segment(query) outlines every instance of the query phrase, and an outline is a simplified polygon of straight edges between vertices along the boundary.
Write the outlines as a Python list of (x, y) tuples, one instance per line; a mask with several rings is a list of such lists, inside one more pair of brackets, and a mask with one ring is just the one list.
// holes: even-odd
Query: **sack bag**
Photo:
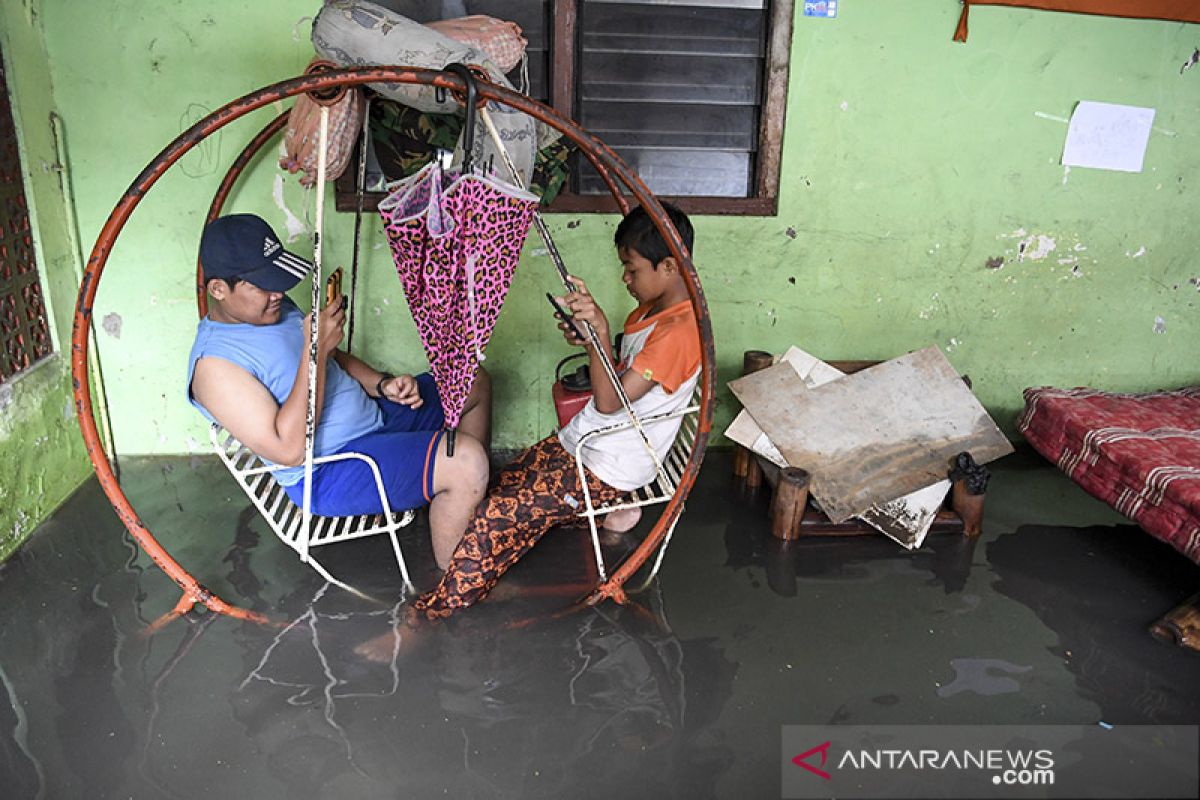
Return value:
[(528, 43), (522, 34), (522, 30), (515, 22), (507, 21), (484, 15), (473, 15), (459, 18), (429, 22), (426, 26), (459, 42), (479, 48), (503, 73), (508, 73), (520, 63)]
[[(315, 184), (317, 177), (317, 150), (319, 142), (320, 106), (305, 93), (297, 96), (289, 117), (284, 139), (285, 154), (280, 159), (280, 167), (291, 173), (304, 171), (299, 183), (307, 187)], [(363, 96), (359, 87), (351, 87), (337, 103), (329, 107), (326, 153), (326, 180), (333, 181), (340, 177), (347, 168), (363, 123)]]
[[(401, 65), (440, 70), (453, 62), (481, 66), (491, 82), (512, 89), (512, 85), (481, 48), (456, 40), (438, 31), (364, 0), (327, 0), (313, 22), (312, 41), (318, 54), (342, 66)], [(515, 109), (491, 102), (488, 111), (524, 183), (528, 185), (532, 175), (537, 148), (557, 138), (557, 132)], [(461, 113), (461, 104), (448, 94), (440, 100), (433, 86), (374, 82), (370, 87), (383, 96), (427, 113)], [(507, 179), (503, 161), (485, 130), (478, 130), (473, 149), (475, 164), (492, 164)]]

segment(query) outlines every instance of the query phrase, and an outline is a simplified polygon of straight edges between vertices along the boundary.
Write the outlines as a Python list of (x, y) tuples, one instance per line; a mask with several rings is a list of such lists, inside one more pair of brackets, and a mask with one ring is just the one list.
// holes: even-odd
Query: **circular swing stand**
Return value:
[[(449, 72), (390, 66), (324, 70), (279, 82), (247, 94), (210, 114), (179, 135), (145, 167), (121, 197), (105, 223), (90, 254), (78, 292), (71, 339), (71, 366), (76, 413), (90, 460), (102, 488), (126, 529), (150, 557), (184, 592), (175, 607), (150, 626), (156, 629), (200, 604), (213, 612), (255, 622), (270, 622), (260, 613), (229, 604), (200, 583), (166, 551), (141, 519), (122, 490), (99, 437), (89, 382), (89, 331), (98, 284), (117, 237), (144, 196), (175, 162), (207, 137), (237, 119), (268, 104), (305, 93), (319, 97), (367, 83), (416, 84), (443, 88), (463, 97), (467, 88), (462, 78)], [(482, 100), (502, 103), (550, 125), (577, 145), (610, 190), (623, 213), (631, 207), (623, 189), (648, 212), (682, 270), (700, 331), (702, 347), (698, 424), (694, 444), (674, 492), (644, 540), (582, 601), (592, 606), (610, 598), (621, 604), (627, 601), (624, 584), (654, 555), (675, 527), (700, 467), (711, 428), (715, 387), (715, 356), (710, 315), (694, 265), (663, 207), (635, 173), (603, 142), (552, 108), (506, 88), (479, 79), (475, 85)], [(285, 126), (288, 112), (284, 112), (253, 137), (221, 182), (206, 216), (206, 222), (218, 216), (235, 182), (257, 152)], [(197, 303), (201, 316), (207, 311), (207, 298), (200, 271), (197, 265)]]

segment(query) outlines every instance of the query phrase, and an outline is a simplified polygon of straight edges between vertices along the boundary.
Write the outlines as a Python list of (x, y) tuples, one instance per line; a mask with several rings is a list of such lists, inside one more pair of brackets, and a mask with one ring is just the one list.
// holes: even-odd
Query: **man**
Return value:
[[(311, 263), (286, 250), (269, 225), (257, 215), (239, 214), (214, 219), (202, 234), (200, 254), (206, 289), (211, 299), (207, 316), (200, 321), (189, 361), (189, 399), (206, 418), (219, 423), (265, 461), (284, 467), (273, 473), (295, 503), (302, 504), (309, 359), (310, 320), (283, 294), (313, 269)], [(319, 312), (314, 455), (354, 452), (370, 456), (378, 463), (391, 508), (398, 510), (429, 504), (434, 556), (443, 569), (487, 486), (490, 425), (490, 381), (481, 368), (460, 420), (453, 458), (440, 446), (445, 418), (430, 374), (392, 376), (339, 349), (346, 315), (340, 295)], [(382, 511), (371, 469), (359, 459), (346, 459), (314, 467), (311, 509), (323, 517), (376, 513)]]

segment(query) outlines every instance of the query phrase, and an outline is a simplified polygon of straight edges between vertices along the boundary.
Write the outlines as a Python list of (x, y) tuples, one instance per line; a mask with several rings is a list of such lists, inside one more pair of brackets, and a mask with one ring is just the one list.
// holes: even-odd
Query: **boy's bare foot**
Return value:
[(605, 518), (600, 526), (606, 530), (616, 533), (622, 533), (630, 530), (637, 525), (642, 515), (640, 506), (611, 512)]

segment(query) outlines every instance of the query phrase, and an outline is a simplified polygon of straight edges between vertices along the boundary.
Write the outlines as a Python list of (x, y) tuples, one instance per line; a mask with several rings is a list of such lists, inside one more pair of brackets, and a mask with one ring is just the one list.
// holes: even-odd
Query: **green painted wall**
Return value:
[[(700, 218), (696, 254), (713, 316), (722, 381), (734, 376), (745, 348), (780, 350), (793, 343), (825, 358), (886, 358), (935, 342), (974, 382), (978, 395), (1008, 431), (1026, 385), (1049, 383), (1133, 390), (1195, 382), (1197, 231), (1191, 194), (1200, 178), (1195, 146), (1200, 123), (1200, 70), (1179, 71), (1200, 40), (1197, 26), (990, 8), (973, 10), (969, 44), (950, 41), (960, 4), (951, 0), (848, 0), (835, 21), (796, 18), (780, 211), (774, 218)], [(154, 154), (190, 123), (243, 92), (298, 73), (312, 53), (301, 18), (318, 4), (107, 0), (79, 3), (45, 0), (42, 13), (57, 103), (67, 122), (82, 236), (90, 244), (121, 192)], [(192, 271), (200, 220), (219, 177), (245, 141), (275, 112), (265, 110), (228, 128), (182, 160), (135, 214), (113, 255), (95, 305), (110, 382), (119, 451), (178, 453), (205, 447), (204, 427), (183, 399), (184, 364), (194, 322)], [(505, 448), (529, 442), (552, 429), (548, 376), (564, 350), (540, 294), (556, 285), (549, 265), (531, 243), (489, 354), (498, 397), (496, 444)], [(1081, 99), (1152, 106), (1159, 110), (1142, 175), (1063, 168), (1058, 162), (1071, 109)], [(372, 224), (364, 242), (366, 274), (356, 295), (366, 358), (394, 370), (418, 368), (422, 356), (379, 230)], [(626, 306), (610, 244), (612, 217), (552, 217), (551, 226), (564, 256), (612, 308)], [(269, 153), (242, 185), (229, 208), (260, 211), (283, 231), (290, 215), (311, 217), (312, 196), (276, 169)], [(335, 215), (327, 237), (329, 262), (348, 263), (352, 216)], [(716, 422), (723, 427), (736, 407), (723, 389)]]
[(51, 511), (81, 483), (90, 471), (72, 408), (68, 361), (60, 350), (69, 342), (73, 299), (76, 287), (74, 250), (67, 225), (63, 190), (57, 173), (50, 168), (57, 161), (49, 114), (54, 110), (48, 61), (36, 4), (7, 2), (0, 4), (0, 37), (19, 136), (37, 255), (58, 352), (19, 376), (0, 385), (0, 561), (9, 555)]

